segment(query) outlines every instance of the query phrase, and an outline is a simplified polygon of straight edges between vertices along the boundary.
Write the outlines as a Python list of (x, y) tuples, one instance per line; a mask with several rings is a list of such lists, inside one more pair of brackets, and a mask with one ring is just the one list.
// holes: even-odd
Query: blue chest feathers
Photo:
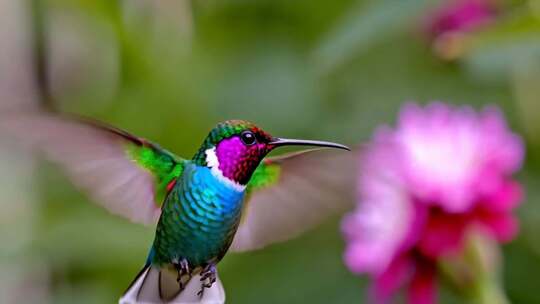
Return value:
[(244, 191), (226, 182), (222, 178), (207, 168), (194, 165), (187, 165), (182, 176), (166, 199), (156, 233), (154, 245), (155, 254), (154, 261), (162, 263), (185, 258), (195, 267), (221, 258), (230, 244), (240, 220)]

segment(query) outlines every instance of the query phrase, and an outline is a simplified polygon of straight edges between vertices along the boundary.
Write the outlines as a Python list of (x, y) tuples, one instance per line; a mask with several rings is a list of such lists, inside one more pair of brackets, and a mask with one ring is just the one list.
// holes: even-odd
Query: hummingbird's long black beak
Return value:
[(344, 145), (336, 143), (324, 141), (308, 140), (293, 139), (279, 138), (274, 138), (268, 143), (276, 147), (283, 146), (311, 146), (324, 147), (342, 149), (350, 151), (350, 148)]

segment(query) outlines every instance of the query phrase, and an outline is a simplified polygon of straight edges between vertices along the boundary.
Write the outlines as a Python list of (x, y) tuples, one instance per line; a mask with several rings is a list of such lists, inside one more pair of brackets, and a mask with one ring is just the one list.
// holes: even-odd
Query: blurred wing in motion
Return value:
[(315, 149), (286, 155), (280, 157), (266, 158), (258, 167), (248, 185), (244, 212), (242, 220), (231, 247), (231, 251), (245, 251), (257, 249), (273, 243), (283, 241), (295, 237), (334, 214), (342, 213), (354, 207), (354, 186), (357, 168), (356, 164), (357, 152), (344, 152), (326, 149)]
[(178, 176), (182, 173), (184, 160), (152, 143), (123, 131), (88, 120), (75, 118), (66, 118), (44, 112), (33, 112), (31, 113), (17, 113), (0, 118), (0, 136), (4, 135), (31, 149), (43, 152), (48, 159), (60, 165), (76, 185), (89, 192), (92, 198), (98, 203), (113, 213), (127, 218), (135, 222), (147, 224), (155, 223), (159, 217), (161, 204), (169, 186), (173, 184)]

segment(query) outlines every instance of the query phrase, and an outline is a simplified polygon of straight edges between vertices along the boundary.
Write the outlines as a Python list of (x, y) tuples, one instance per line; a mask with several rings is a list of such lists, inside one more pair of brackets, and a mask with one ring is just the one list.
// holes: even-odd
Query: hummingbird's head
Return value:
[(278, 147), (288, 145), (297, 145), (331, 147), (349, 150), (347, 147), (342, 145), (328, 142), (277, 138), (264, 131), (251, 122), (240, 120), (229, 120), (220, 123), (211, 131), (192, 160), (199, 165), (208, 167), (219, 176), (223, 176), (228, 181), (241, 188), (247, 184), (252, 174), (262, 160), (269, 152)]

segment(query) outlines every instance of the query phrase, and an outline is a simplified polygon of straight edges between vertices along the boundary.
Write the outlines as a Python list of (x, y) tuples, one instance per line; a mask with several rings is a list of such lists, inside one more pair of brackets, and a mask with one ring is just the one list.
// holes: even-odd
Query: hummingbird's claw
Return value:
[(198, 296), (202, 298), (205, 288), (211, 288), (213, 284), (214, 283), (215, 283), (217, 279), (216, 274), (216, 269), (214, 264), (208, 264), (201, 272), (201, 276), (200, 281), (202, 282), (201, 289), (197, 294)]
[[(191, 278), (191, 273), (189, 265), (189, 263), (186, 259), (182, 259), (179, 263), (173, 263), (174, 266), (177, 270), (177, 281), (182, 291), (185, 287), (185, 285)], [(187, 279), (185, 284), (182, 280), (183, 275), (188, 275), (188, 281)]]

